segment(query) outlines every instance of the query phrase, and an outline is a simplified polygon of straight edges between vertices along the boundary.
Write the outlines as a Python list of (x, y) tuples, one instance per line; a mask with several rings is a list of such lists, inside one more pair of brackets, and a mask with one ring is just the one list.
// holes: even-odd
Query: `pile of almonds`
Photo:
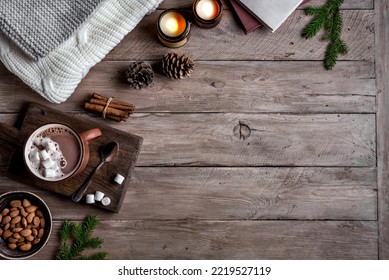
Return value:
[(10, 202), (9, 207), (2, 210), (0, 216), (0, 236), (6, 241), (8, 249), (19, 249), (22, 251), (27, 251), (31, 250), (32, 246), (37, 244), (40, 242), (45, 230), (45, 220), (42, 212), (36, 205), (32, 205), (28, 199), (14, 200)]

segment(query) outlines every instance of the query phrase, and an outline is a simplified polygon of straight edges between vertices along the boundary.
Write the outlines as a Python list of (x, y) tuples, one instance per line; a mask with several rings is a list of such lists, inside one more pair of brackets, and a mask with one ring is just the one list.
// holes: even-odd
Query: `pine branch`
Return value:
[[(98, 237), (91, 237), (93, 231), (96, 227), (100, 220), (98, 216), (88, 215), (82, 224), (78, 224), (65, 221), (61, 227), (60, 232), (60, 239), (61, 237), (60, 245), (55, 258), (58, 260), (87, 259), (105, 259), (109, 254), (105, 252), (99, 252), (94, 254), (90, 256), (83, 256), (82, 254), (86, 248), (90, 248), (95, 249), (100, 248), (104, 241)], [(71, 245), (68, 243), (69, 239), (73, 239), (73, 244)]]
[(340, 11), (340, 6), (343, 4), (344, 0), (327, 0), (326, 4), (319, 6), (310, 6), (305, 9), (305, 14), (314, 16), (313, 20), (303, 29), (302, 36), (307, 39), (314, 38), (320, 30), (324, 29), (325, 33), (322, 39), (329, 42), (325, 56), (324, 65), (327, 70), (332, 69), (335, 65), (339, 56), (340, 55), (344, 55), (348, 53), (348, 48), (345, 42), (341, 39), (341, 35), (343, 23)]

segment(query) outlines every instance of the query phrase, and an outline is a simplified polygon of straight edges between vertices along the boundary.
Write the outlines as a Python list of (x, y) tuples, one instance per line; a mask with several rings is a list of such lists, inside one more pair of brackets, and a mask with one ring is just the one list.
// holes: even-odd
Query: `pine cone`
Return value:
[(189, 56), (187, 54), (170, 52), (165, 55), (162, 60), (162, 69), (164, 74), (168, 77), (172, 79), (183, 79), (190, 76), (194, 70), (194, 60)]
[(132, 62), (126, 72), (127, 81), (132, 88), (139, 89), (146, 87), (148, 87), (152, 82), (154, 77), (154, 73), (151, 66), (147, 63), (143, 62)]

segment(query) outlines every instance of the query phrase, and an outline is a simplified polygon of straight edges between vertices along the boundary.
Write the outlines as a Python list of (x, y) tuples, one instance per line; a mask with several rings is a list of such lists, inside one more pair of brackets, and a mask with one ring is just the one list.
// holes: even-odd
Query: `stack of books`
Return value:
[(271, 29), (274, 33), (281, 25), (291, 14), (298, 6), (305, 3), (310, 0), (230, 0), (231, 6), (235, 13), (243, 29), (246, 34), (253, 31), (258, 28), (264, 25)]

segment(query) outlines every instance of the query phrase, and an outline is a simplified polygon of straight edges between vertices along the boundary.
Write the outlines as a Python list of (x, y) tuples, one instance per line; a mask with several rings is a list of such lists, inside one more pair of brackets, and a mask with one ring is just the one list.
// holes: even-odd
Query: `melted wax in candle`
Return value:
[(196, 6), (196, 12), (199, 17), (205, 20), (210, 20), (215, 19), (218, 15), (220, 11), (220, 7), (218, 3), (216, 1), (212, 0), (202, 0), (198, 2)]

